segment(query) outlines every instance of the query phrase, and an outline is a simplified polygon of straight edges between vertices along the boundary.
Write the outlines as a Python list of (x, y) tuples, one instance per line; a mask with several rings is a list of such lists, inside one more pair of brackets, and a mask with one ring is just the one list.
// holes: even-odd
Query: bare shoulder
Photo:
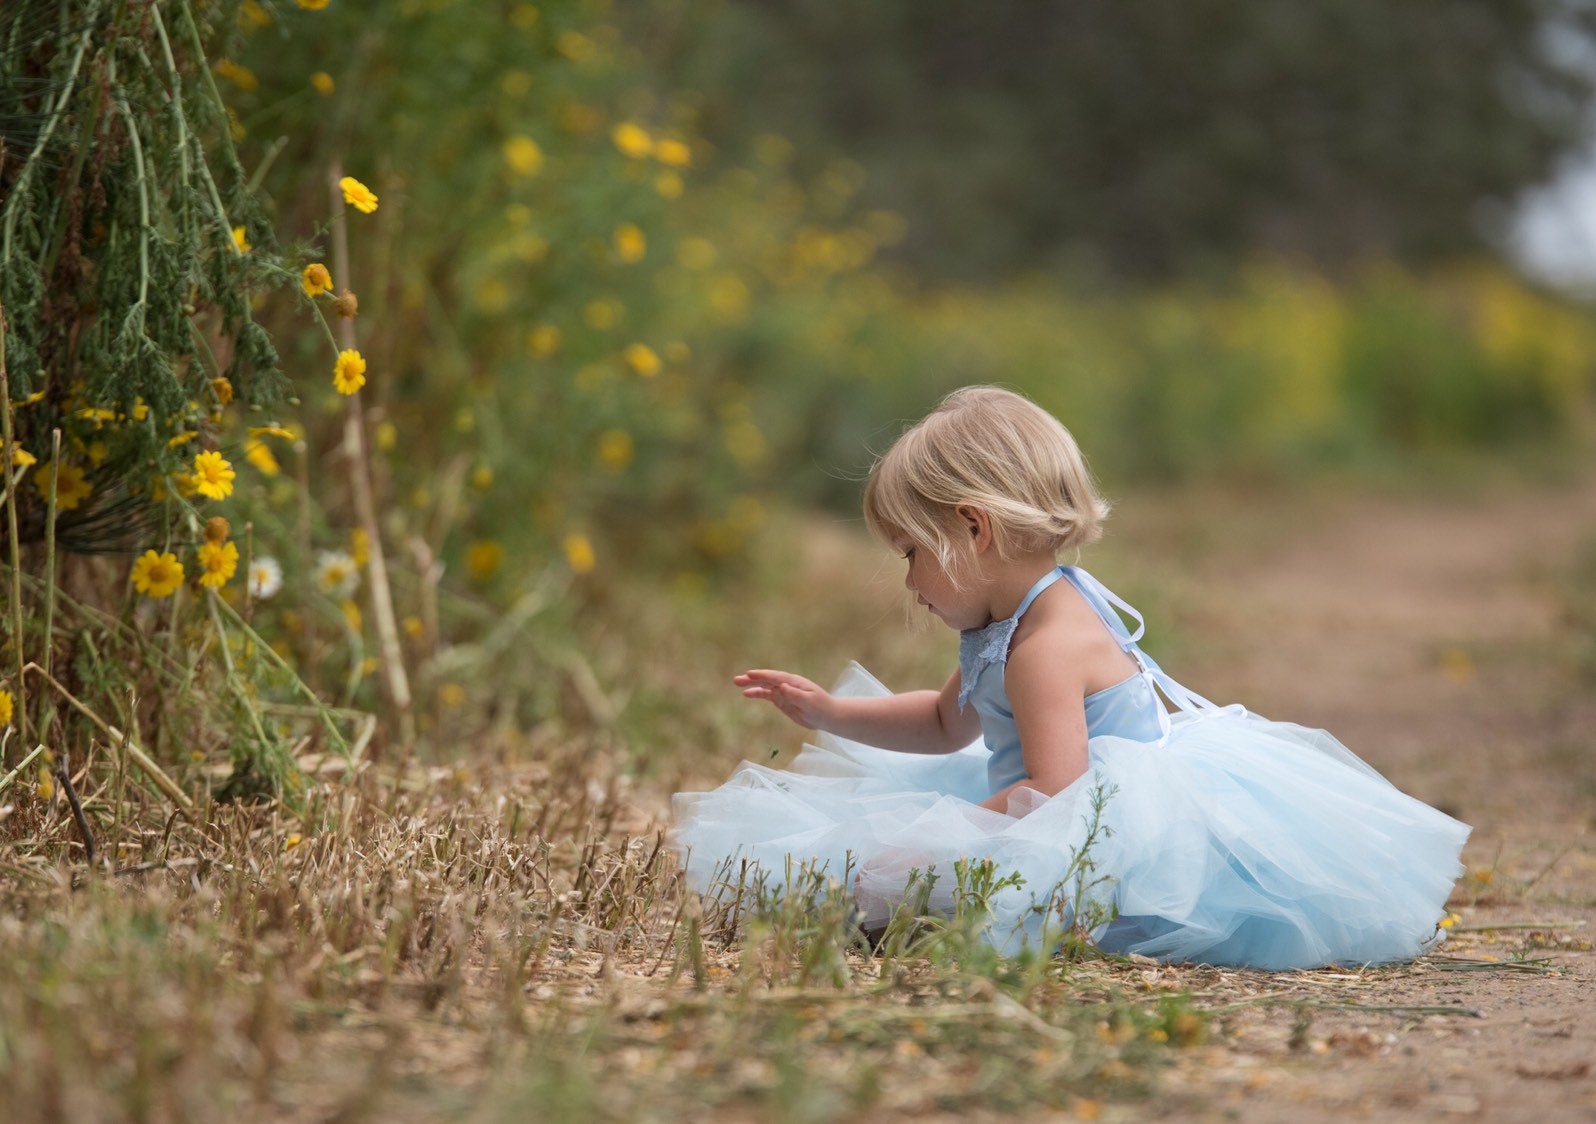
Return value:
[(1010, 652), (1010, 664), (1018, 660), (1021, 667), (1046, 668), (1079, 681), (1086, 695), (1120, 682), (1136, 672), (1136, 665), (1094, 610), (1069, 583), (1061, 580), (1040, 595), (1021, 620)]

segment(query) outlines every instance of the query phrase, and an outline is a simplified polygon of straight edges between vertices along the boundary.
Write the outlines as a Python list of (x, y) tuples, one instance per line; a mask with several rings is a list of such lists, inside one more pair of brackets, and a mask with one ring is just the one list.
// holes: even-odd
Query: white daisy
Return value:
[(270, 556), (259, 556), (252, 561), (249, 571), (249, 588), (251, 596), (259, 601), (269, 599), (279, 592), (283, 583), (282, 569), (276, 559)]
[(314, 576), (321, 589), (336, 598), (345, 599), (351, 597), (358, 588), (360, 581), (359, 568), (350, 554), (341, 550), (323, 550), (318, 553)]

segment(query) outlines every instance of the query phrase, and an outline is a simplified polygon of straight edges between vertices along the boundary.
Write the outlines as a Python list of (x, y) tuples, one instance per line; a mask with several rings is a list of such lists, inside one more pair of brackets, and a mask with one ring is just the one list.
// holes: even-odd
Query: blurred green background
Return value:
[[(815, 504), (851, 518), (869, 458), (953, 386), (995, 380), (1030, 394), (1072, 426), (1111, 491), (1212, 475), (1255, 480), (1349, 471), (1379, 479), (1452, 469), (1471, 458), (1584, 447), (1591, 431), (1596, 339), (1586, 308), (1524, 280), (1502, 253), (1510, 209), (1584, 137), (1594, 74), (1567, 45), (1588, 40), (1590, 13), (1518, 1), (1436, 7), (1350, 2), (995, 3), (672, 0), (530, 4), (413, 0), (377, 7), (335, 2), (313, 13), (278, 4), (269, 23), (245, 28), (232, 55), (260, 84), (231, 90), (246, 167), (269, 164), (261, 181), (278, 230), (311, 238), (323, 204), (317, 185), (334, 157), (372, 183), (384, 205), (358, 233), (354, 271), (379, 433), (396, 433), (384, 471), (392, 541), (424, 539), (464, 603), (509, 604), (548, 567), (576, 572), (562, 609), (601, 618), (629, 583), (660, 581), (689, 616), (784, 552), (756, 539), (802, 534), (776, 513)], [(296, 382), (320, 366), (285, 343), (285, 369)], [(525, 718), (560, 704), (530, 687)]]

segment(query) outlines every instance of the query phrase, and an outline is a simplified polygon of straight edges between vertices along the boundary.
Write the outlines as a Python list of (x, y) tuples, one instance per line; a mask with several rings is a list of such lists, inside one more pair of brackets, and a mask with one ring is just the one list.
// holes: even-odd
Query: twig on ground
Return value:
[(96, 849), (93, 836), (71, 778), (65, 754), (57, 765), (56, 775), (67, 796), (74, 820), (80, 833), (85, 848), (87, 865), (91, 868), (95, 865)]

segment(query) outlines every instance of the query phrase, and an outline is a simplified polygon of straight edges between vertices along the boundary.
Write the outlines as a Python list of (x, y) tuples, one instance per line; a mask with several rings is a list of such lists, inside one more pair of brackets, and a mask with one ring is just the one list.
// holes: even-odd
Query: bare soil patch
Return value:
[[(1211, 697), (1242, 700), (1262, 714), (1328, 728), (1401, 787), (1474, 826), (1453, 907), (1458, 919), (1441, 954), (1404, 968), (1269, 975), (1163, 968), (1222, 1012), (1223, 1035), (1201, 1055), (1191, 1054), (1163, 1084), (1163, 1099), (1220, 1119), (1592, 1119), (1596, 1112), (1596, 785), (1596, 686), (1580, 675), (1568, 608), (1576, 561), (1596, 533), (1596, 488), (1588, 481), (1544, 490), (1504, 487), (1454, 500), (1325, 495), (1222, 501), (1223, 535), (1162, 556), (1179, 564), (1149, 563), (1149, 579), (1175, 582), (1190, 682)], [(1203, 532), (1175, 500), (1131, 514), (1121, 533), (1128, 551), (1212, 533), (1213, 509), (1203, 511)], [(1258, 995), (1314, 1001), (1320, 1006), (1277, 1006)]]

